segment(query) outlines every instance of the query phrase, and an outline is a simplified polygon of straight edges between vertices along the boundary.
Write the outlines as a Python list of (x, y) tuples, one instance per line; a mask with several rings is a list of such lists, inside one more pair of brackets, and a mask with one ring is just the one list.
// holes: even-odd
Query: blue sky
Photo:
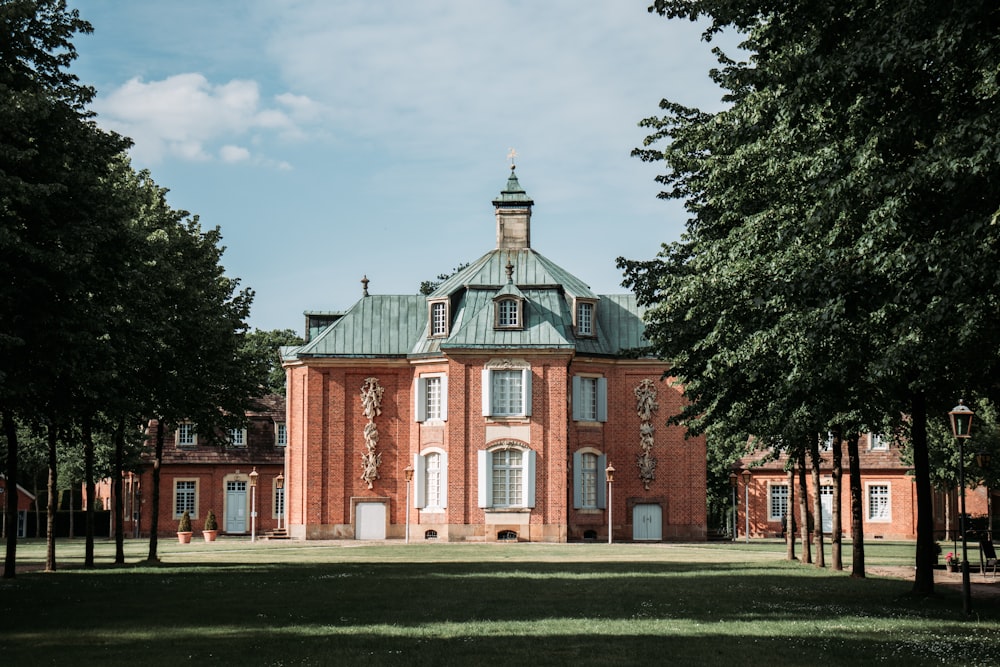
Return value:
[(96, 31), (75, 40), (79, 55), (72, 71), (99, 92), (93, 106), (101, 125), (133, 138), (133, 165), (150, 170), (158, 184), (170, 189), (170, 205), (199, 215), (203, 225), (222, 227), (226, 270), (256, 292), (250, 325), (263, 329), (293, 328), (301, 334), (304, 310), (345, 310), (361, 296), (361, 277), (368, 275), (371, 294), (417, 294), (420, 282), (480, 256), (496, 245), (492, 201), (507, 182), (509, 148), (516, 148), (518, 180), (534, 200), (532, 247), (584, 280), (597, 294), (623, 293), (615, 257), (648, 258), (682, 232), (685, 215), (679, 204), (657, 200), (656, 167), (629, 156), (645, 135), (637, 121), (657, 113), (661, 97), (709, 111), (721, 109), (721, 94), (707, 76), (715, 61), (697, 23), (662, 19), (645, 11), (649, 0), (547, 0), (382, 0), (129, 0), (69, 0)]

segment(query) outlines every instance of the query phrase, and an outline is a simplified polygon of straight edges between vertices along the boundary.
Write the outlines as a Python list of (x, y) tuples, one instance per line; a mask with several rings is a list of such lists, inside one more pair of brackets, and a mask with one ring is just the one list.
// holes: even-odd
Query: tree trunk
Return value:
[(157, 427), (155, 441), (155, 450), (152, 473), (151, 509), (149, 550), (147, 560), (151, 562), (158, 562), (157, 543), (160, 491), (160, 472), (163, 454), (164, 440), (164, 425), (162, 419), (157, 419)]
[(841, 449), (842, 443), (842, 429), (838, 426), (834, 428), (831, 453), (832, 459), (832, 482), (833, 486), (832, 501), (832, 521), (831, 548), (832, 568), (836, 571), (843, 571), (842, 546), (842, 518), (841, 513), (842, 491), (842, 453)]
[(115, 564), (123, 565), (125, 563), (124, 546), (124, 500), (122, 495), (123, 487), (122, 483), (124, 462), (125, 420), (120, 418), (113, 434), (114, 440), (114, 464), (112, 476), (112, 490), (114, 513), (115, 549)]
[(820, 467), (821, 459), (818, 445), (819, 435), (815, 433), (810, 439), (811, 476), (814, 493), (813, 500), (814, 532), (814, 545), (816, 554), (815, 566), (821, 568), (825, 567), (825, 559), (822, 520), (822, 501)]
[(87, 502), (85, 517), (85, 559), (84, 564), (86, 568), (94, 568), (94, 532), (96, 492), (94, 478), (94, 445), (91, 426), (91, 421), (89, 417), (84, 417), (82, 427), (82, 433), (84, 449), (84, 471)]
[(798, 501), (800, 517), (800, 526), (803, 555), (802, 563), (812, 564), (811, 548), (809, 534), (808, 492), (807, 488), (806, 457), (805, 449), (800, 449), (797, 462), (799, 482), (799, 496)]
[(852, 540), (852, 568), (851, 577), (862, 578), (866, 576), (865, 569), (863, 523), (863, 516), (864, 506), (861, 481), (859, 451), (858, 443), (859, 437), (858, 433), (853, 433), (848, 437), (849, 483), (851, 500)]
[(784, 518), (785, 524), (784, 528), (786, 539), (786, 560), (796, 560), (795, 547), (795, 530), (794, 513), (793, 509), (794, 487), (795, 482), (794, 467), (790, 467), (787, 472), (787, 480), (789, 492), (788, 503), (786, 509)]
[(17, 520), (18, 494), (17, 490), (18, 476), (17, 464), (18, 460), (18, 446), (16, 425), (12, 416), (9, 411), (4, 411), (2, 418), (3, 430), (6, 436), (7, 443), (6, 466), (7, 470), (6, 489), (6, 505), (5, 509), (8, 528), (6, 539), (6, 549), (4, 565), (3, 578), (15, 578), (16, 568)]
[(57, 431), (55, 425), (48, 425), (48, 474), (47, 491), (48, 497), (47, 520), (46, 551), (46, 572), (54, 572), (56, 567), (55, 520), (59, 494), (57, 485), (58, 481), (57, 467), (58, 463), (57, 456)]
[(916, 492), (917, 516), (916, 569), (913, 592), (922, 595), (932, 595), (934, 591), (933, 567), (935, 558), (935, 550), (933, 530), (933, 508), (926, 426), (927, 420), (925, 395), (917, 393), (912, 397), (911, 426), (911, 442)]

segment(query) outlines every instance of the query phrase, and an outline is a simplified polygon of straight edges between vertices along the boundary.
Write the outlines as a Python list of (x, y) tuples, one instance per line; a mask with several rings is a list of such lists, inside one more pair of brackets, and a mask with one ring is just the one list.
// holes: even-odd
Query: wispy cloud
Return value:
[(186, 160), (205, 161), (218, 159), (228, 163), (249, 162), (286, 168), (287, 164), (263, 156), (253, 155), (250, 150), (230, 142), (242, 138), (252, 142), (264, 135), (276, 134), (286, 137), (300, 137), (304, 135), (298, 120), (316, 116), (315, 103), (303, 96), (289, 96), (294, 104), (290, 105), (285, 94), (279, 97), (271, 107), (262, 103), (258, 82), (236, 78), (224, 83), (212, 84), (200, 73), (181, 73), (156, 81), (145, 82), (137, 76), (100, 97), (94, 105), (102, 124), (134, 139), (133, 155), (142, 163), (155, 164), (169, 156)]

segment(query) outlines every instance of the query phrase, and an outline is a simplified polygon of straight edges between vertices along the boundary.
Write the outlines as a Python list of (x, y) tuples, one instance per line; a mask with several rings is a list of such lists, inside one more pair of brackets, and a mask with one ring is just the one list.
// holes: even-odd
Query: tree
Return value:
[(263, 330), (255, 329), (244, 336), (244, 348), (247, 355), (252, 359), (255, 366), (260, 368), (266, 375), (266, 382), (262, 382), (261, 394), (276, 394), (285, 395), (285, 372), (280, 362), (279, 353), (279, 348), (283, 346), (300, 345), (304, 342), (292, 329), (276, 330)]
[(711, 115), (664, 100), (665, 116), (643, 121), (653, 131), (639, 157), (666, 163), (663, 197), (684, 199), (691, 217), (681, 243), (666, 246), (654, 262), (620, 262), (641, 300), (651, 306), (650, 338), (688, 385), (691, 402), (682, 418), (703, 429), (747, 429), (775, 439), (784, 428), (765, 413), (777, 410), (794, 429), (840, 424), (851, 446), (861, 429), (877, 431), (906, 413), (914, 456), (918, 511), (915, 593), (931, 593), (933, 544), (926, 432), (927, 415), (959, 390), (987, 389), (997, 359), (990, 358), (971, 371), (961, 360), (977, 349), (996, 349), (998, 326), (996, 263), (1000, 164), (990, 157), (1000, 140), (997, 105), (1000, 44), (981, 35), (997, 33), (1000, 14), (994, 4), (984, 1), (948, 5), (914, 0), (889, 6), (869, 0), (840, 3), (732, 3), (725, 0), (660, 0), (650, 9), (672, 18), (709, 17), (706, 39), (727, 27), (741, 32), (750, 61), (737, 64), (718, 51), (721, 68), (711, 74), (726, 91), (731, 108)]
[(419, 288), (419, 294), (427, 296), (433, 293), (440, 284), (471, 265), (468, 261), (455, 267), (451, 272), (446, 274), (444, 273), (438, 275), (436, 280), (432, 281), (422, 281)]

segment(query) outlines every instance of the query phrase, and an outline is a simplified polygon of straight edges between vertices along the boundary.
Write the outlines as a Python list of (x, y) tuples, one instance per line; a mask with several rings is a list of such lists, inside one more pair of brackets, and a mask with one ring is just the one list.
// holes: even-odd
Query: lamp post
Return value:
[(414, 473), (413, 467), (408, 465), (404, 470), (404, 472), (406, 483), (406, 496), (405, 519), (406, 523), (405, 528), (405, 543), (408, 544), (410, 540), (410, 486)]
[(251, 509), (251, 542), (255, 542), (256, 534), (256, 488), (259, 475), (255, 466), (249, 474), (249, 478), (251, 490), (251, 500), (252, 504)]
[(745, 469), (740, 473), (745, 487), (745, 543), (749, 543), (750, 530), (749, 513), (749, 486), (752, 474), (748, 469)]
[(285, 479), (282, 470), (275, 480), (275, 485), (278, 492), (279, 492), (280, 502), (278, 514), (278, 531), (282, 530), (282, 521), (285, 508), (284, 481)]
[(953, 435), (957, 439), (959, 448), (959, 481), (961, 490), (960, 503), (960, 529), (962, 540), (962, 580), (963, 610), (966, 615), (971, 615), (971, 589), (967, 551), (967, 528), (964, 453), (964, 440), (969, 438), (972, 424), (973, 412), (960, 401), (959, 405), (953, 408), (949, 413)]
[(732, 540), (736, 541), (738, 537), (737, 518), (737, 493), (738, 477), (735, 472), (730, 472), (729, 479), (732, 491), (732, 532), (733, 530)]
[(609, 545), (613, 543), (613, 524), (612, 501), (612, 485), (614, 477), (615, 468), (609, 463), (605, 471), (608, 488), (608, 542)]

